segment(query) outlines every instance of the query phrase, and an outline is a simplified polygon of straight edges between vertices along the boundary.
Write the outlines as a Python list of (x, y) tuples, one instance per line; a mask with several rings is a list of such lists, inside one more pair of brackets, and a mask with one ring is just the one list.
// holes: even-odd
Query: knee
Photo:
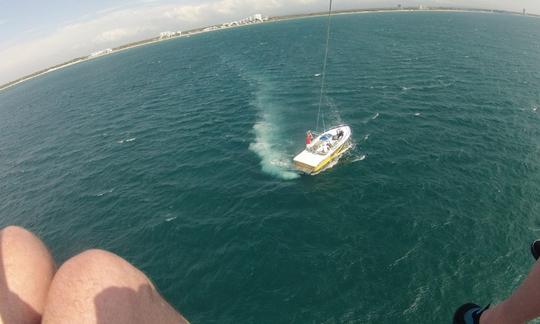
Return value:
[(11, 242), (16, 240), (19, 241), (32, 241), (39, 240), (34, 234), (27, 230), (21, 227), (13, 225), (11, 225), (4, 228), (0, 231), (1, 236), (4, 241), (8, 241), (9, 240)]
[(54, 262), (47, 248), (39, 238), (24, 228), (16, 226), (9, 226), (0, 230), (0, 301), (0, 313), (7, 308), (7, 312), (18, 314), (17, 320), (12, 322), (25, 322), (24, 318), (38, 318), (42, 312), (49, 287), (54, 274)]
[(76, 285), (90, 285), (97, 288), (104, 288), (109, 285), (120, 286), (150, 282), (145, 275), (125, 260), (118, 256), (110, 252), (97, 249), (92, 249), (81, 253), (67, 260), (59, 269), (54, 279), (55, 283), (58, 276), (58, 281), (66, 281)]
[[(92, 322), (96, 313), (96, 303), (103, 292), (120, 289), (128, 291), (136, 290), (143, 285), (151, 286), (150, 282), (144, 274), (122, 258), (112, 253), (101, 250), (88, 250), (77, 255), (66, 261), (58, 270), (51, 285), (44, 314), (44, 323), (65, 322), (70, 322), (76, 319), (81, 322)], [(131, 301), (116, 301), (116, 303), (131, 302)]]
[(19, 226), (13, 225), (9, 225), (2, 229), (1, 231), (4, 235), (4, 233), (21, 232), (29, 232), (23, 228)]
[(83, 252), (67, 260), (59, 269), (57, 275), (64, 275), (68, 274), (71, 276), (76, 275), (91, 276), (99, 274), (104, 267), (109, 267), (113, 264), (118, 263), (120, 258), (109, 252), (97, 249), (92, 249)]
[(17, 252), (46, 252), (48, 257), (48, 251), (44, 243), (35, 235), (31, 232), (21, 227), (12, 225), (4, 228), (0, 231), (0, 235), (4, 249), (12, 249), (10, 248), (21, 250)]
[(1, 230), (3, 232), (1, 233), (14, 232), (26, 232), (31, 233), (22, 227), (14, 225), (9, 225), (7, 226)]
[(52, 300), (62, 302), (71, 299), (78, 302), (91, 299), (105, 289), (112, 287), (122, 287), (133, 288), (143, 284), (150, 284), (149, 280), (144, 274), (122, 258), (112, 253), (103, 250), (93, 249), (81, 253), (69, 259), (59, 268), (55, 275), (49, 292), (48, 303)]
[[(28, 278), (23, 280), (36, 280), (36, 277), (45, 281), (50, 281), (54, 273), (55, 264), (52, 257), (44, 243), (35, 235), (29, 231), (19, 226), (7, 226), (0, 231), (0, 242), (1, 246), (0, 255), (2, 259), (7, 277), (19, 278), (25, 274)], [(12, 276), (12, 272), (17, 275)]]

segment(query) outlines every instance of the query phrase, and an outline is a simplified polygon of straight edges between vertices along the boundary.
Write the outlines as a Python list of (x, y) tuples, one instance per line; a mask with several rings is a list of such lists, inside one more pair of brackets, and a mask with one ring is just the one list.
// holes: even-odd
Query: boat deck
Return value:
[(348, 145), (345, 145), (349, 142), (352, 133), (350, 127), (346, 125), (341, 125), (331, 129), (316, 137), (311, 144), (307, 145), (303, 151), (294, 158), (294, 165), (301, 171), (310, 174), (320, 170), (331, 161), (348, 149)]

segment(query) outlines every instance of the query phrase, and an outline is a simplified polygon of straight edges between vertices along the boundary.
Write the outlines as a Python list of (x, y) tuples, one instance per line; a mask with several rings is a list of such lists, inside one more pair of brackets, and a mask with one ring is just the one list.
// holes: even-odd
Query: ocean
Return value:
[(327, 126), (345, 122), (352, 127), (355, 146), (335, 166), (316, 176), (299, 175), (291, 166), (293, 156), (303, 149), (306, 130), (315, 128), (326, 27), (325, 16), (283, 21), (200, 34), (123, 51), (56, 71), (0, 92), (0, 225), (17, 224), (32, 230), (48, 244), (58, 263), (88, 248), (102, 248), (119, 254), (149, 275), (165, 298), (194, 323), (449, 323), (455, 308), (470, 300), (480, 304), (501, 301), (516, 288), (534, 263), (527, 245), (540, 234), (540, 19), (514, 15), (455, 12), (341, 14), (333, 17), (323, 111)]

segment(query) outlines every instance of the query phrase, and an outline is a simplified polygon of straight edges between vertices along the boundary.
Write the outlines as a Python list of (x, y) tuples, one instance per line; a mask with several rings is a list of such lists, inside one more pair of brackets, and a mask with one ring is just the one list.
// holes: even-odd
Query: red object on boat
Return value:
[(308, 132), (307, 134), (306, 141), (306, 145), (307, 145), (311, 144), (312, 136), (311, 132)]

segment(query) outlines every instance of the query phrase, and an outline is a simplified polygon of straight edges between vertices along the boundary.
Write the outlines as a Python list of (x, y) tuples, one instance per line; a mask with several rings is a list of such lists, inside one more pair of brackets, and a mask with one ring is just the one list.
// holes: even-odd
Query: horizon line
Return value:
[[(245, 24), (227, 27), (221, 27), (226, 23), (220, 23), (191, 29), (174, 36), (163, 38), (158, 36), (117, 46), (113, 48), (100, 51), (105, 53), (101, 55), (92, 55), (93, 53), (75, 58), (56, 65), (45, 68), (0, 85), (0, 92), (13, 86), (43, 75), (75, 64), (80, 63), (118, 52), (159, 42), (179, 38), (225, 29), (235, 28), (248, 26), (253, 24)], [(332, 15), (361, 13), (394, 12), (433, 11), (469, 12), (488, 13), (507, 14), (534, 17), (540, 17), (540, 14), (525, 13), (513, 11), (495, 9), (475, 8), (422, 6), (406, 7), (386, 7), (358, 9), (346, 9), (333, 11)], [(312, 13), (302, 13), (268, 17), (265, 21), (254, 24), (277, 22), (280, 21), (324, 16), (328, 15), (328, 12), (314, 12)], [(213, 27), (217, 27), (216, 29), (206, 30)]]

